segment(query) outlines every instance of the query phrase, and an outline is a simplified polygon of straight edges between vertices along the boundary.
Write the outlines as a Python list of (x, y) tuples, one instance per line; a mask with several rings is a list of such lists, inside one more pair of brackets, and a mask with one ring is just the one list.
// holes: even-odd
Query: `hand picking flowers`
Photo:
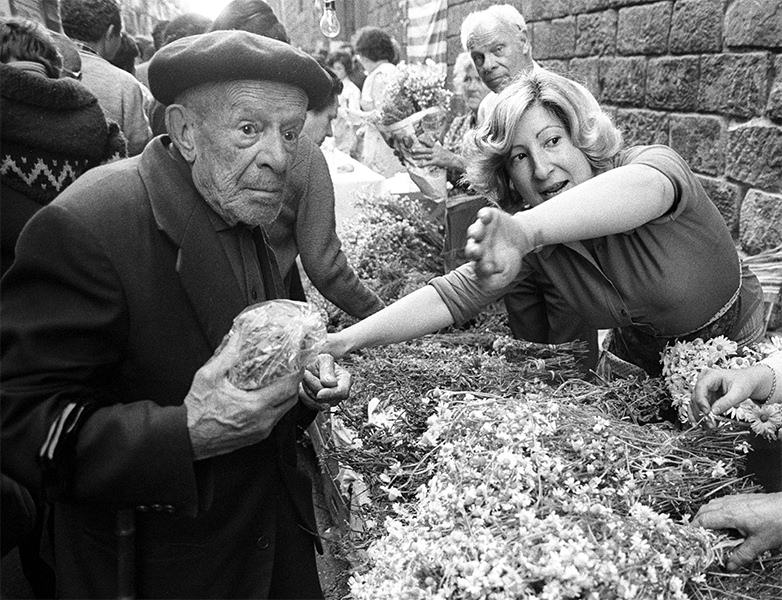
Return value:
[[(662, 373), (681, 422), (687, 422), (691, 395), (700, 372), (705, 368), (715, 368), (730, 369), (747, 367), (755, 364), (771, 353), (780, 349), (780, 343), (777, 338), (754, 347), (746, 347), (739, 350), (736, 343), (721, 336), (705, 341), (699, 338), (690, 342), (678, 342), (666, 348), (662, 358), (663, 364)], [(747, 400), (738, 406), (728, 410), (728, 416), (738, 421), (748, 423), (754, 433), (772, 441), (779, 439), (782, 432), (782, 404), (759, 404), (751, 400)]]

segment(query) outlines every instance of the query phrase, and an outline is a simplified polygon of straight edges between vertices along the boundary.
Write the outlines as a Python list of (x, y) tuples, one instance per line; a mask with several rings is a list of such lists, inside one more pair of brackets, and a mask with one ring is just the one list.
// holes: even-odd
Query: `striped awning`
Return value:
[(435, 62), (445, 64), (447, 60), (447, 0), (407, 0), (407, 15), (408, 19), (407, 32), (407, 60), (411, 63), (418, 63), (430, 59)]

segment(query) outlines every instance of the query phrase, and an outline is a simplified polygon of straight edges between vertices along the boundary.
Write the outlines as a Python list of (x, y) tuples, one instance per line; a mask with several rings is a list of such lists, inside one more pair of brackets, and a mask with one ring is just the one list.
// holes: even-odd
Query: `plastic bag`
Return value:
[(297, 372), (320, 353), (326, 342), (326, 326), (319, 312), (309, 303), (288, 300), (272, 300), (250, 306), (235, 318), (228, 337), (239, 336), (237, 354), (228, 370), (228, 380), (238, 388), (246, 390), (260, 389), (279, 377)]

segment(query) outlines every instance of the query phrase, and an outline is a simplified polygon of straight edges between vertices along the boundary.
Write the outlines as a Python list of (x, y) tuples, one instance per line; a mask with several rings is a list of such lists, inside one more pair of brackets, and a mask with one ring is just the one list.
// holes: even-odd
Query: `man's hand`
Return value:
[(692, 523), (710, 529), (736, 529), (746, 538), (742, 544), (732, 551), (727, 563), (728, 570), (734, 571), (741, 567), (751, 564), (754, 559), (764, 551), (782, 547), (782, 492), (775, 493), (739, 494), (726, 496), (715, 499), (700, 508)]
[(197, 371), (184, 402), (187, 409), (187, 423), (195, 458), (202, 459), (230, 452), (265, 439), (280, 420), (298, 401), (297, 390), (302, 377), (301, 373), (295, 373), (281, 378), (261, 389), (249, 391), (241, 390), (227, 380), (228, 370), (238, 350), (239, 336), (235, 336), (221, 347), (220, 351)]
[(351, 376), (347, 370), (335, 363), (334, 357), (329, 354), (320, 354), (305, 370), (301, 386), (300, 397), (303, 403), (310, 408), (316, 410), (324, 410), (331, 406), (335, 406), (348, 397), (351, 385)]
[(473, 261), (476, 274), (486, 288), (492, 291), (500, 289), (508, 285), (520, 271), (523, 257), (534, 249), (534, 243), (522, 225), (520, 218), (521, 212), (514, 216), (495, 208), (482, 208), (478, 213), (478, 218), (467, 230), (468, 239), (465, 249), (465, 256)]

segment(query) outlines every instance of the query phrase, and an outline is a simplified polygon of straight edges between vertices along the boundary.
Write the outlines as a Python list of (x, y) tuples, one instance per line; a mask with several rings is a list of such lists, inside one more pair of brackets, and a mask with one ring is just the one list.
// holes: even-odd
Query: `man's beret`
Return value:
[(240, 30), (221, 30), (208, 33), (185, 37), (164, 46), (155, 53), (148, 70), (150, 88), (155, 99), (166, 105), (173, 103), (179, 94), (188, 89), (209, 82), (241, 80), (264, 80), (284, 83), (301, 88), (308, 97), (308, 107), (323, 105), (331, 91), (331, 79), (315, 60), (305, 53), (281, 41)]

